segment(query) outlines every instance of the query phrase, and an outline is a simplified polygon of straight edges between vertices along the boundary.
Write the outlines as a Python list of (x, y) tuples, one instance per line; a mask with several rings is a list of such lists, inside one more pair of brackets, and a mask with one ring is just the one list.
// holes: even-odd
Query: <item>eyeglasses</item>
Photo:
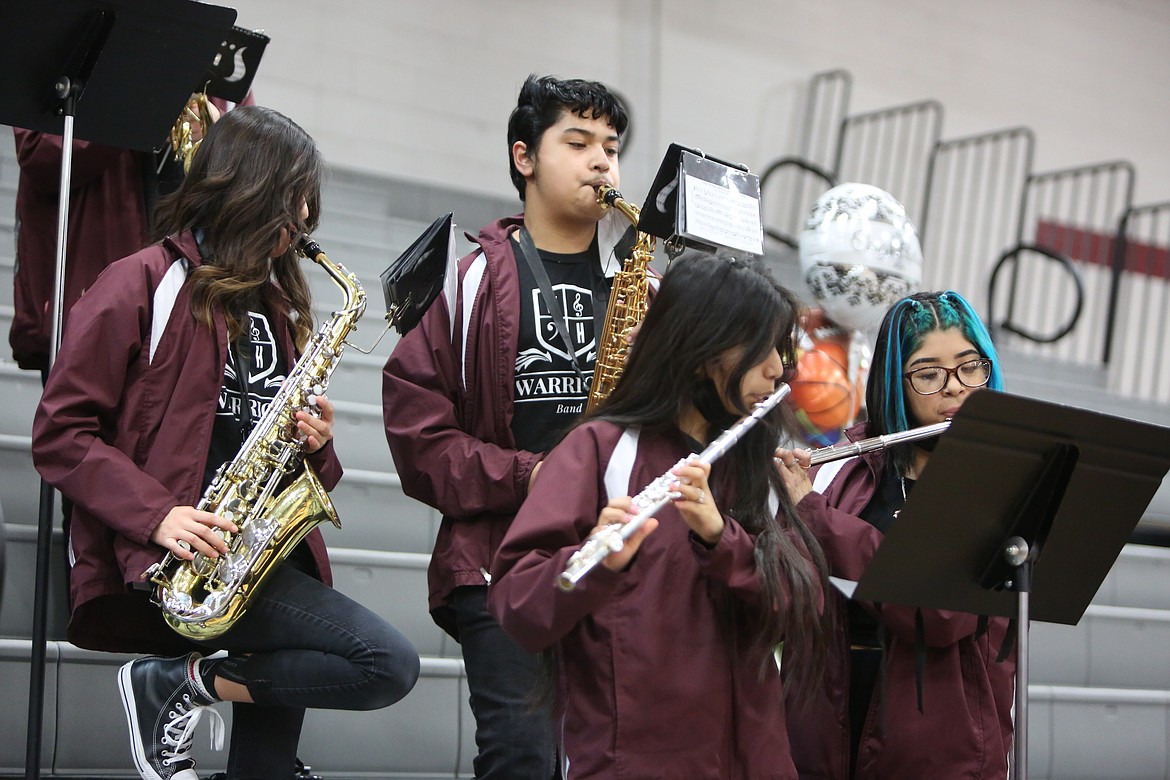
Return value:
[(987, 359), (974, 359), (963, 363), (953, 368), (947, 368), (939, 366), (927, 366), (907, 372), (903, 375), (910, 383), (911, 388), (920, 395), (931, 395), (942, 391), (949, 381), (951, 376), (955, 376), (961, 385), (970, 388), (982, 387), (990, 381), (992, 362)]

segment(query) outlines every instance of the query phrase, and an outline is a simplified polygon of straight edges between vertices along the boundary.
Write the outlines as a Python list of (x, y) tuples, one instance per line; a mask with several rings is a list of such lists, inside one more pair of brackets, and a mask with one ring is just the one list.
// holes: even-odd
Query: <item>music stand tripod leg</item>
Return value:
[(1030, 547), (1022, 537), (1014, 536), (1009, 539), (1004, 549), (1004, 557), (1015, 570), (1010, 583), (1011, 589), (1017, 593), (1017, 663), (1016, 672), (1013, 780), (1026, 780), (1028, 772), (1028, 710), (1030, 599), (1032, 560)]

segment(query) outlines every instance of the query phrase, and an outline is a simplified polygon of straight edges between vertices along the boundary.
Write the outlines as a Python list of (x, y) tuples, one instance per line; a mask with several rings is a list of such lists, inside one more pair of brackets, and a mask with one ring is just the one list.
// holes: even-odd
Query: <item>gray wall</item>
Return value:
[(1138, 168), (1137, 202), (1170, 199), (1170, 105), (1160, 96), (1170, 78), (1170, 3), (1165, 0), (910, 0), (809, 2), (805, 0), (601, 0), (573, 4), (542, 0), (219, 0), (238, 9), (240, 26), (265, 29), (273, 39), (254, 86), (260, 101), (296, 118), (317, 138), (332, 164), (486, 194), (512, 196), (505, 169), (505, 119), (528, 72), (601, 79), (631, 98), (638, 123), (629, 155), (623, 159), (623, 190), (643, 193), (667, 143), (676, 140), (759, 169), (781, 154), (796, 151), (799, 112), (810, 75), (843, 67), (854, 75), (852, 109), (859, 112), (933, 97), (946, 107), (945, 138), (1019, 125), (1031, 126), (1038, 136), (1037, 171), (1115, 158), (1131, 159)]

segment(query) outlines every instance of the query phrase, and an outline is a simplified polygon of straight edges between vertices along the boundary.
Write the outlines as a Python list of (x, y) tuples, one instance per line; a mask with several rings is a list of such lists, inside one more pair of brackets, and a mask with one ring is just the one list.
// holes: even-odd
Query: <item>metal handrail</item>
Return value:
[[(771, 163), (760, 176), (760, 187), (761, 193), (765, 191), (765, 186), (769, 178), (779, 171), (788, 168), (794, 167), (812, 174), (823, 181), (827, 185), (826, 189), (836, 186), (838, 182), (834, 174), (830, 171), (805, 158), (798, 156), (785, 156)], [(765, 226), (764, 233), (769, 237), (795, 250), (799, 248), (798, 240), (791, 236), (776, 229)]]
[[(1080, 272), (1075, 263), (1063, 254), (1035, 244), (1019, 244), (1004, 253), (996, 263), (990, 277), (988, 295), (988, 324), (993, 337), (998, 329), (1037, 343), (1053, 343), (1063, 338), (1073, 331), (1079, 321), (1084, 305), (1084, 283)], [(1009, 305), (1009, 316), (1002, 322), (996, 322), (994, 311), (996, 289), (1000, 274), (1009, 263), (1018, 263), (1021, 253), (1026, 251), (1036, 253), (1054, 261), (1068, 272), (1072, 279), (1076, 290), (1075, 305), (1071, 316), (1065, 324), (1054, 333), (1047, 335), (1042, 335), (1012, 323)], [(1013, 283), (1012, 295), (1014, 298), (1015, 288)]]

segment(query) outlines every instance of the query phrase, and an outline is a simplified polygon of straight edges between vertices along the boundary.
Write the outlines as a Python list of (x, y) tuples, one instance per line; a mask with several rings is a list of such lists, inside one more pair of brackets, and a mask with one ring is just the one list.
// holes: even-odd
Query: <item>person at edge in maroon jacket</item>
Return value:
[[(829, 602), (836, 627), (830, 639), (826, 674), (801, 718), (789, 720), (788, 731), (800, 777), (806, 780), (922, 780), (953, 779), (1006, 780), (1013, 730), (1015, 652), (998, 662), (1009, 620), (955, 612), (847, 601), (839, 594)], [(972, 392), (1004, 388), (991, 337), (970, 304), (955, 291), (916, 293), (897, 302), (886, 315), (879, 329), (866, 390), (867, 421), (846, 431), (850, 441), (889, 434), (951, 419)], [(781, 451), (780, 459), (799, 511), (824, 548), (833, 576), (858, 581), (930, 459), (936, 438), (901, 444), (820, 466), (808, 473), (806, 451)]]
[[(110, 265), (76, 304), (34, 418), (32, 454), (40, 475), (76, 503), (70, 535), (72, 608), (67, 639), (81, 647), (102, 651), (183, 655), (139, 658), (123, 666), (118, 675), (135, 765), (144, 780), (198, 780), (190, 750), (195, 726), (203, 714), (212, 714), (213, 735), (222, 739), (222, 723), (210, 704), (233, 701), (233, 725), (227, 777), (284, 780), (292, 776), (306, 707), (363, 710), (388, 706), (409, 693), (420, 671), (418, 654), (405, 637), (374, 613), (333, 589), (323, 537), (315, 528), (271, 573), (239, 619), (218, 638), (192, 643), (170, 629), (151, 597), (147, 570), (169, 553), (188, 560), (197, 552), (214, 559), (229, 549), (217, 531), (240, 531), (233, 521), (195, 507), (219, 466), (233, 459), (313, 335), (309, 286), (292, 245), (294, 234), (313, 230), (319, 217), (323, 160), (314, 142), (297, 124), (273, 110), (252, 106), (231, 111), (211, 127), (178, 191), (159, 202), (156, 225), (159, 242)], [(329, 490), (343, 474), (333, 447), (334, 405), (323, 395), (311, 400), (318, 413), (300, 409), (295, 415), (309, 463)], [(227, 657), (203, 657), (220, 649)]]
[(478, 749), (473, 765), (478, 780), (546, 780), (555, 774), (555, 742), (548, 711), (534, 706), (531, 695), (537, 662), (505, 634), (486, 609), (490, 566), (497, 547), (537, 476), (545, 451), (584, 409), (613, 277), (632, 247), (627, 218), (597, 205), (597, 189), (600, 184), (619, 185), (618, 145), (629, 121), (622, 103), (604, 86), (596, 82), (530, 76), (522, 87), (507, 127), (510, 172), (525, 212), (488, 224), (474, 240), (480, 246), (459, 262), (457, 300), (440, 297), (417, 326), (400, 341), (383, 370), (383, 407), (387, 439), (405, 494), (441, 511), (442, 519), (429, 567), (429, 605), (434, 621), (459, 642), (466, 669)]
[[(760, 262), (694, 256), (673, 262), (633, 344), (624, 373), (610, 396), (552, 450), (534, 487), (505, 536), (493, 567), (488, 604), (507, 632), (529, 652), (550, 652), (566, 778), (687, 778), (695, 780), (788, 780), (796, 776), (785, 733), (785, 701), (774, 651), (783, 641), (796, 674), (818, 679), (823, 643), (822, 611), (824, 578), (819, 547), (796, 513), (771, 457), (782, 428), (780, 408), (766, 416), (713, 465), (678, 462), (704, 447), (774, 391), (795, 365), (793, 341), (798, 308), (795, 298), (773, 280)], [(631, 519), (632, 497), (667, 471), (674, 475), (674, 499), (567, 593), (556, 585), (572, 554), (599, 528)]]
[[(62, 320), (62, 331), (72, 306), (108, 264), (143, 248), (148, 242), (150, 223), (158, 198), (175, 190), (182, 176), (182, 162), (176, 160), (169, 144), (153, 155), (77, 139), (73, 142)], [(55, 271), (57, 225), (63, 137), (57, 135), (13, 127), (14, 142), (20, 171), (17, 185), (15, 237), (14, 314), (8, 337), (13, 356), (20, 368), (47, 372), (49, 362)], [(236, 105), (213, 97), (208, 106), (213, 121)], [(192, 125), (193, 139), (202, 138), (202, 129), (197, 122)], [(240, 105), (253, 104), (251, 92)]]

